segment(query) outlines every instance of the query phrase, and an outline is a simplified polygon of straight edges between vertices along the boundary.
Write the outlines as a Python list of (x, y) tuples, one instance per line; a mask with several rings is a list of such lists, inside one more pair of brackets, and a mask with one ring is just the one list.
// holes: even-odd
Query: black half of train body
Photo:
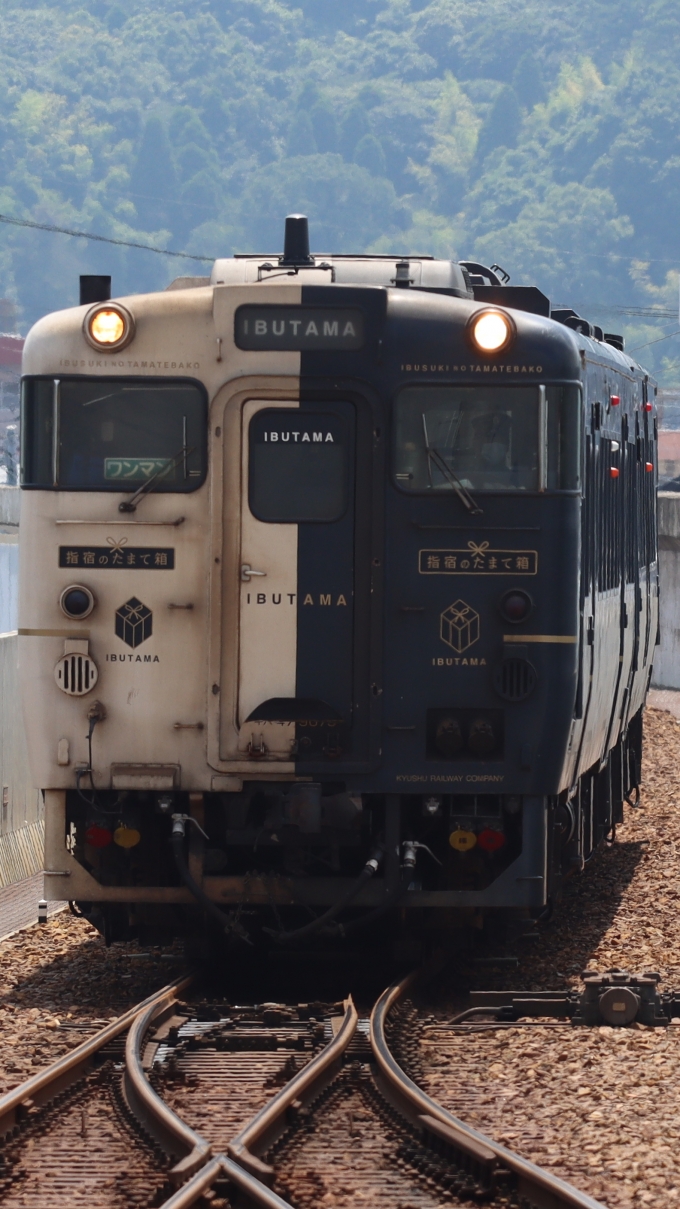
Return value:
[[(643, 371), (620, 351), (541, 315), (509, 309), (515, 336), (506, 353), (484, 355), (469, 340), (469, 319), (479, 306), (443, 295), (418, 291), (303, 286), (304, 308), (344, 307), (363, 314), (364, 344), (358, 349), (303, 351), (297, 428), (331, 432), (344, 454), (335, 493), (324, 483), (318, 515), (312, 502), (298, 529), (296, 698), (264, 700), (251, 714), (253, 751), (259, 753), (258, 721), (294, 721), (297, 773), (309, 779), (306, 836), (295, 832), (293, 865), (280, 852), (281, 837), (301, 809), (288, 788), (256, 785), (226, 801), (230, 866), (252, 867), (252, 829), (265, 838), (258, 857), (280, 872), (322, 874), (300, 851), (324, 853), (338, 811), (345, 821), (335, 832), (335, 872), (357, 870), (378, 840), (383, 843), (385, 880), (396, 883), (408, 843), (420, 845), (406, 905), (483, 911), (511, 907), (538, 912), (558, 893), (563, 876), (582, 865), (621, 817), (623, 801), (639, 783), (641, 712), (657, 633), (658, 597), (655, 538), (655, 422), (651, 410), (654, 391)], [(286, 419), (280, 411), (271, 421), (283, 457)], [(252, 602), (267, 604), (265, 586)], [(251, 439), (262, 442), (266, 420)]]

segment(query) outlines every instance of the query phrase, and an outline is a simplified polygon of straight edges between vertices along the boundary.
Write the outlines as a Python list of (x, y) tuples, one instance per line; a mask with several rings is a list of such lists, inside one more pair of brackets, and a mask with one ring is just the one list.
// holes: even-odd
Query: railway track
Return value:
[(457, 1119), (423, 1091), (405, 1071), (414, 1044), (413, 1015), (407, 1000), (415, 975), (389, 986), (363, 1019), (352, 1002), (237, 1006), (197, 998), (183, 1002), (190, 977), (166, 987), (50, 1067), (0, 1099), (0, 1138), (4, 1138), (0, 1174), (0, 1206), (15, 1209), (69, 1209), (81, 1202), (91, 1209), (124, 1209), (151, 1205), (179, 1209), (199, 1204), (219, 1209), (238, 1204), (277, 1209), (313, 1209), (369, 1202), (377, 1209), (441, 1209), (482, 1204), (530, 1209), (603, 1209), (596, 1201)]

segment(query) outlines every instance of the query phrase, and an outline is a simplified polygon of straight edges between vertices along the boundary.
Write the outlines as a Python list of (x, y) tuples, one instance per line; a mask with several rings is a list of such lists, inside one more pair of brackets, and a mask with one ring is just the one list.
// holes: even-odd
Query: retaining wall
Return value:
[(660, 491), (658, 497), (660, 589), (660, 616), (661, 644), (656, 648), (652, 685), (657, 688), (680, 689), (680, 493)]

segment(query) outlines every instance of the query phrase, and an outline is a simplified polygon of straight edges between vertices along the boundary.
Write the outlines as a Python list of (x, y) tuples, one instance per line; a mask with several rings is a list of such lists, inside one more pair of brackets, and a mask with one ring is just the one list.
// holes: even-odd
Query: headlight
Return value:
[(89, 310), (84, 318), (83, 329), (85, 337), (91, 346), (101, 351), (117, 351), (125, 347), (132, 339), (135, 333), (135, 326), (133, 316), (125, 307), (116, 303), (99, 303)]
[(94, 596), (90, 589), (82, 585), (70, 585), (61, 592), (59, 603), (64, 614), (71, 619), (82, 620), (92, 612), (95, 602)]
[(472, 344), (479, 352), (496, 353), (505, 350), (513, 341), (515, 334), (515, 327), (510, 317), (501, 311), (488, 309), (474, 314), (468, 322), (468, 334)]

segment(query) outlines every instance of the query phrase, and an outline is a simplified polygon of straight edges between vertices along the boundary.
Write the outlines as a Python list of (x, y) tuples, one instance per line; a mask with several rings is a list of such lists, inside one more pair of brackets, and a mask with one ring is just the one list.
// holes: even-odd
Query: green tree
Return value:
[(130, 193), (136, 209), (141, 229), (155, 231), (172, 225), (171, 212), (176, 186), (176, 172), (171, 148), (165, 124), (158, 114), (152, 113), (146, 121), (140, 146), (130, 174)]
[(326, 98), (321, 98), (313, 106), (310, 111), (310, 117), (314, 139), (317, 149), (321, 152), (337, 152), (339, 145), (339, 129), (336, 115), (332, 105)]
[(364, 168), (376, 176), (386, 176), (386, 160), (384, 151), (380, 142), (373, 134), (366, 134), (358, 142), (355, 149), (353, 158), (355, 163)]
[(342, 120), (340, 138), (340, 150), (342, 155), (349, 160), (353, 158), (356, 147), (362, 138), (370, 132), (370, 127), (365, 106), (355, 101), (349, 108)]
[(514, 89), (509, 86), (505, 86), (500, 89), (480, 130), (476, 156), (478, 163), (482, 164), (489, 154), (500, 147), (514, 147), (521, 129), (522, 115), (518, 99)]
[(541, 64), (534, 50), (527, 50), (517, 63), (512, 76), (512, 88), (521, 105), (531, 111), (546, 95), (546, 90), (543, 82)]
[(303, 109), (296, 112), (289, 127), (286, 148), (287, 153), (290, 157), (311, 155), (317, 153), (317, 145), (311, 118), (309, 112)]

